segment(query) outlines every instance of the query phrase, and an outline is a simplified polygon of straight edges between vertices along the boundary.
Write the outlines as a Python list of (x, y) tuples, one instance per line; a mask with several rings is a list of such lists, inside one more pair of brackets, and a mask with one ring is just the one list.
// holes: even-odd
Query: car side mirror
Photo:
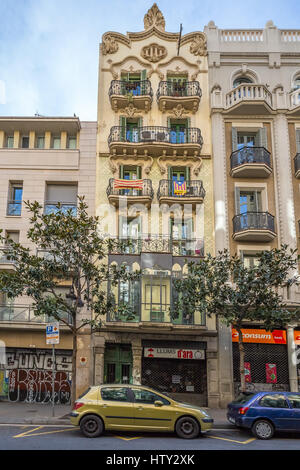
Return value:
[(163, 402), (159, 400), (156, 400), (154, 403), (155, 406), (159, 407), (163, 406)]

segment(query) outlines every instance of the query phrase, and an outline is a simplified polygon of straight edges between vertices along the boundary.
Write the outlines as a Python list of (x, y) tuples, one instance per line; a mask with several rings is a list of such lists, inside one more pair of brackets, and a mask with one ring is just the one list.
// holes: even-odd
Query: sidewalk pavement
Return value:
[[(0, 400), (0, 424), (31, 424), (44, 425), (48, 424), (57, 425), (70, 425), (70, 421), (68, 416), (71, 410), (70, 405), (55, 405), (54, 410), (54, 418), (52, 415), (52, 405), (50, 404), (14, 402), (14, 403)], [(236, 428), (228, 422), (226, 416), (226, 410), (222, 409), (216, 409), (204, 408), (214, 420), (214, 428), (231, 429)]]

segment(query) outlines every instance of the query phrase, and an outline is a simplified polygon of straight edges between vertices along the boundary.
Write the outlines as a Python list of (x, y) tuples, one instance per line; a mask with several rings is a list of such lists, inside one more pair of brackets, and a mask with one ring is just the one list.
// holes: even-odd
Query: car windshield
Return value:
[(255, 394), (254, 393), (250, 393), (248, 394), (240, 394), (236, 399), (231, 402), (233, 404), (244, 404), (248, 402), (251, 398), (255, 396)]

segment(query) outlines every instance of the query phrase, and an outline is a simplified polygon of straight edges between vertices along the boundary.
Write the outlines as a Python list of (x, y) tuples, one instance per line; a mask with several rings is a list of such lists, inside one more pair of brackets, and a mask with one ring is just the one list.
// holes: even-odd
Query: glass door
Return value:
[(187, 142), (187, 125), (186, 121), (181, 123), (171, 123), (170, 128), (171, 126), (170, 137), (171, 143), (176, 143), (178, 144)]

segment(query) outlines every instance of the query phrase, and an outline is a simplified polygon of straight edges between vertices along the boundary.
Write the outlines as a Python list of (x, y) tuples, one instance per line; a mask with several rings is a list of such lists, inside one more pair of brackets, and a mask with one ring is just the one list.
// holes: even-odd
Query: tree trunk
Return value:
[(74, 403), (76, 399), (76, 372), (77, 352), (77, 331), (73, 329), (73, 342), (72, 361), (72, 377), (71, 396), (71, 407), (73, 410)]
[(241, 392), (245, 392), (246, 391), (245, 372), (245, 354), (243, 342), (243, 337), (242, 332), (240, 328), (237, 328), (237, 329), (239, 336), (239, 350), (240, 368), (240, 372), (241, 388)]

